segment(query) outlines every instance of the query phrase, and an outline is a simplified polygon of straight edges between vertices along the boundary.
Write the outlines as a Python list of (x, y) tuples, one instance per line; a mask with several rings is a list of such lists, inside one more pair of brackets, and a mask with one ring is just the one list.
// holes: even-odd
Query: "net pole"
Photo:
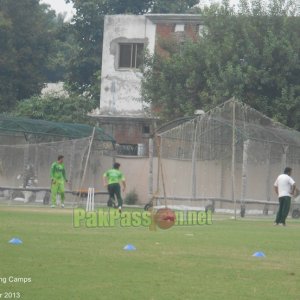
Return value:
[[(160, 178), (161, 166), (160, 168), (161, 162), (161, 149), (162, 137), (158, 136), (157, 137), (158, 158), (157, 161), (157, 194), (159, 193), (160, 187)], [(157, 199), (156, 197), (156, 203), (155, 203), (157, 206)]]
[(150, 202), (153, 196), (153, 143), (153, 138), (150, 138), (149, 141), (149, 168), (148, 185), (148, 201)]
[(243, 145), (243, 153), (242, 172), (242, 178), (241, 197), (241, 217), (244, 217), (245, 209), (245, 203), (247, 184), (247, 179), (248, 159), (248, 155), (249, 143), (250, 143), (249, 139), (245, 141)]
[[(166, 195), (165, 183), (163, 171), (162, 159), (161, 158), (162, 152), (161, 154), (162, 149), (161, 144), (162, 146), (162, 138), (160, 137), (158, 141), (158, 169), (157, 186), (158, 186), (157, 190), (159, 190), (160, 180), (160, 176), (161, 176), (163, 191), (165, 206), (167, 206)], [(157, 202), (156, 205), (158, 204)]]
[(83, 175), (81, 179), (80, 188), (78, 195), (79, 200), (80, 199), (82, 191), (83, 185), (86, 175), (87, 168), (90, 156), (92, 146), (94, 139), (95, 133), (95, 129), (96, 129), (94, 126), (93, 130), (89, 145), (88, 152), (85, 164)]
[(235, 113), (236, 115), (235, 106), (235, 99), (233, 99), (232, 116), (232, 157), (231, 168), (232, 194), (232, 200), (234, 204), (234, 218), (236, 221), (236, 206), (235, 187), (235, 150), (236, 138), (235, 134), (236, 128), (236, 118)]
[[(266, 187), (266, 194), (267, 202), (270, 202), (271, 200), (271, 145), (269, 142), (266, 147), (268, 152), (267, 161), (266, 159), (267, 169)], [(268, 215), (269, 207), (268, 203), (267, 205), (266, 203), (263, 209), (263, 213), (264, 215)]]
[(75, 154), (76, 144), (76, 140), (72, 140), (70, 161), (69, 176), (69, 189), (72, 190), (73, 190), (73, 185), (72, 187), (73, 183), (74, 167)]
[(196, 159), (197, 141), (197, 135), (198, 123), (198, 119), (196, 119), (194, 125), (194, 133), (193, 144), (192, 161), (192, 197), (195, 201), (196, 197)]
[(283, 150), (281, 165), (281, 169), (284, 170), (284, 169), (287, 165), (287, 154), (289, 146), (288, 145), (284, 145)]
[(163, 167), (162, 162), (160, 165), (161, 169), (161, 173), (162, 181), (163, 188), (164, 202), (166, 208), (167, 206), (166, 190), (164, 176)]

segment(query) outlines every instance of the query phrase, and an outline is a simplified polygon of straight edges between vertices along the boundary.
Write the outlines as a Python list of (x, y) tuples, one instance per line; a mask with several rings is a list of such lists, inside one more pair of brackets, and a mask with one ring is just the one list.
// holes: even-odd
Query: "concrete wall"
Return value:
[(144, 43), (150, 53), (153, 53), (155, 44), (155, 30), (156, 26), (148, 19), (144, 16), (122, 15), (105, 16), (102, 62), (100, 109), (100, 114), (135, 115), (142, 115), (146, 106), (141, 100), (140, 90), (142, 75), (140, 71), (135, 69), (118, 69), (119, 49), (119, 43)]
[(144, 204), (148, 202), (148, 180), (149, 166), (149, 162), (148, 158), (143, 158), (117, 157), (115, 160), (121, 164), (121, 169), (126, 179), (127, 187), (126, 192), (123, 196), (124, 199), (127, 193), (134, 190), (137, 193), (140, 204)]
[[(231, 161), (198, 161), (195, 169), (197, 186), (196, 197), (203, 198), (220, 198), (231, 199)], [(166, 195), (170, 197), (185, 198), (192, 197), (192, 165), (190, 161), (162, 159), (162, 168)], [(273, 189), (273, 184), (276, 178), (282, 171), (280, 162), (271, 165), (269, 171), (266, 163), (248, 165), (247, 178), (246, 199), (267, 200), (269, 193), (271, 201), (278, 201)], [(149, 159), (145, 157), (124, 157), (119, 156), (114, 159), (121, 164), (121, 169), (127, 180), (127, 191), (123, 195), (124, 199), (128, 192), (135, 190), (139, 199), (139, 204), (146, 204), (149, 199)], [(22, 182), (16, 178), (23, 172), (24, 158), (24, 147), (2, 147), (0, 149), (0, 178), (1, 186), (20, 186)], [(35, 168), (39, 181), (37, 186), (49, 187), (49, 169), (52, 161), (56, 160), (57, 147), (47, 147), (41, 145), (34, 149), (30, 149), (30, 159), (32, 163), (36, 162)], [(90, 161), (88, 165), (86, 177), (83, 187), (95, 187), (96, 190), (105, 191), (102, 182), (102, 175), (107, 169), (111, 168), (113, 160), (111, 156), (105, 156), (100, 152), (96, 151), (91, 153)], [(76, 144), (77, 154), (72, 156), (72, 150), (64, 152), (66, 169), (69, 178), (72, 182), (73, 189), (78, 189), (84, 166), (82, 158), (83, 150), (79, 150)], [(159, 187), (157, 186), (158, 166), (157, 158), (153, 159), (153, 193), (158, 192), (158, 196), (164, 196), (164, 191), (161, 175), (159, 181)], [(242, 177), (242, 164), (236, 163), (236, 198), (238, 202), (241, 197)], [(300, 181), (299, 164), (291, 164), (294, 170), (293, 177), (298, 185)], [(195, 205), (194, 201), (178, 201), (177, 203), (189, 205)], [(220, 208), (228, 207), (233, 204), (217, 203)], [(102, 201), (106, 201), (106, 195)], [(262, 208), (262, 204), (256, 207)]]

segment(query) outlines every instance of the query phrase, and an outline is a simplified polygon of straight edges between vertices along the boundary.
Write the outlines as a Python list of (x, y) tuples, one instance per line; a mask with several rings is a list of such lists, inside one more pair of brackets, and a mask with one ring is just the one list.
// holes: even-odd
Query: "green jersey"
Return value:
[(50, 176), (52, 180), (61, 181), (67, 181), (66, 177), (65, 168), (63, 163), (53, 162), (51, 166)]
[(125, 180), (125, 178), (122, 172), (117, 169), (110, 169), (104, 173), (103, 177), (106, 177), (108, 181), (108, 184), (118, 183)]

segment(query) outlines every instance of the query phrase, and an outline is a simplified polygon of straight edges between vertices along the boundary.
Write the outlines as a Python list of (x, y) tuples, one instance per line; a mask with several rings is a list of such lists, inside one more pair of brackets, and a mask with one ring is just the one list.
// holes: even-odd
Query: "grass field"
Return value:
[[(57, 209), (8, 207), (0, 206), (0, 215), (0, 298), (16, 299), (18, 294), (4, 294), (8, 292), (20, 293), (20, 299), (40, 300), (45, 299), (107, 299), (111, 300), (158, 299), (229, 299), (233, 300), (248, 299), (254, 300), (300, 299), (300, 221), (288, 219), (288, 227), (273, 227), (271, 218), (231, 220), (229, 216), (213, 216), (213, 225), (174, 227), (168, 230), (151, 231), (146, 227), (130, 228), (72, 228), (72, 210), (67, 209), (63, 210)], [(27, 283), (18, 282), (4, 283), (3, 278), (30, 278), (31, 282)], [(24, 242), (20, 246), (7, 243), (13, 237), (18, 237)], [(137, 251), (123, 251), (125, 244), (133, 244)], [(251, 256), (257, 251), (263, 251), (266, 255), (265, 259)]]

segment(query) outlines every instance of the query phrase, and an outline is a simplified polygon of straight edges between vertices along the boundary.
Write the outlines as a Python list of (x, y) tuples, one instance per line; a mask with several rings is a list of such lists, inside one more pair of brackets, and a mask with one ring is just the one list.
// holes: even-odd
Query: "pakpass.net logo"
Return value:
[(125, 211), (121, 213), (117, 210), (100, 208), (95, 211), (87, 211), (82, 208), (75, 208), (73, 211), (73, 226), (76, 228), (86, 227), (84, 228), (103, 228), (119, 226), (122, 227), (146, 227), (157, 226), (162, 229), (167, 229), (173, 226), (209, 225), (212, 225), (212, 213), (210, 210), (206, 211), (174, 211), (169, 208), (163, 208), (153, 211)]

